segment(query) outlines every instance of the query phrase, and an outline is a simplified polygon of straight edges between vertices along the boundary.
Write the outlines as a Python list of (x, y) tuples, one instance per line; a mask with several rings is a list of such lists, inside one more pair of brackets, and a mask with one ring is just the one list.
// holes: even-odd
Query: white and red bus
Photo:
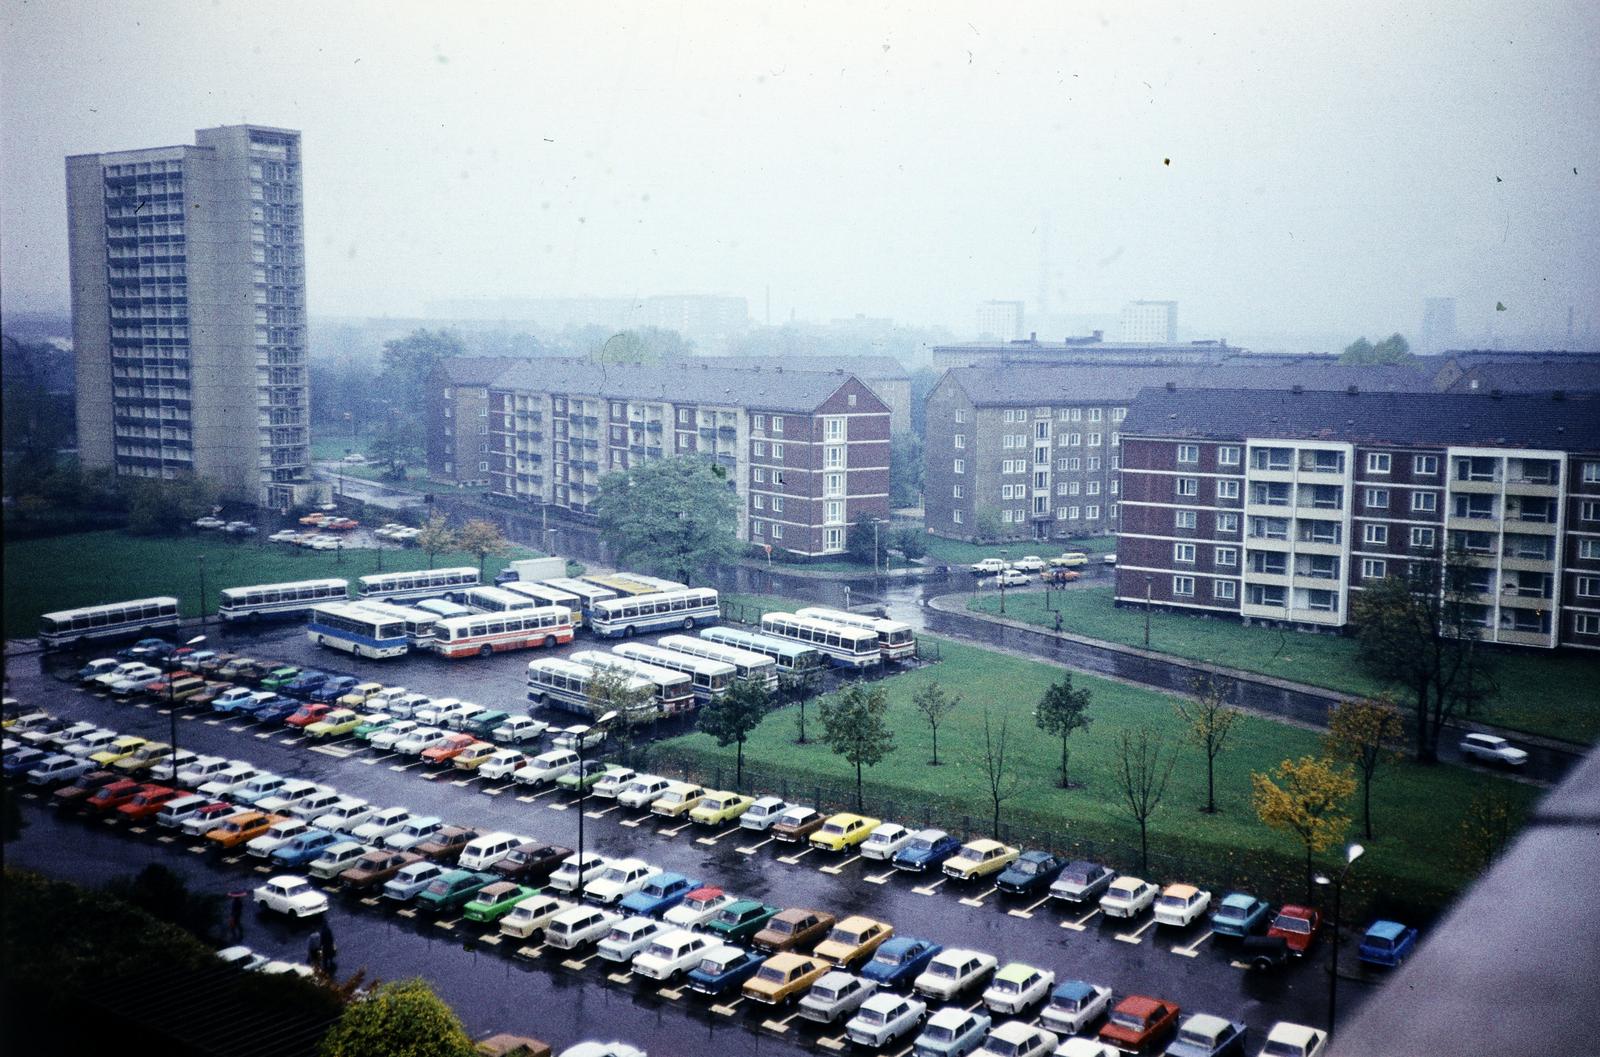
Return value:
[(539, 606), (505, 612), (476, 614), (442, 619), (435, 626), (432, 647), (436, 653), (449, 658), (485, 656), (498, 652), (570, 643), (574, 634), (570, 610), (563, 606)]

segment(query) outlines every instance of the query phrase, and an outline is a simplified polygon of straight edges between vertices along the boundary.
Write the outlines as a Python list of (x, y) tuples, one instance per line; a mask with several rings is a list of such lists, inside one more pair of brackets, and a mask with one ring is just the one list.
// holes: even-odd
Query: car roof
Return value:
[(1023, 982), (1038, 971), (1034, 966), (1020, 962), (1009, 962), (996, 973), (996, 980), (1002, 979), (1010, 982)]
[(946, 1028), (956, 1028), (966, 1023), (973, 1014), (966, 1009), (958, 1006), (949, 1006), (941, 1009), (930, 1017), (927, 1022), (930, 1027), (936, 1025)]
[(850, 931), (858, 931), (870, 926), (884, 924), (876, 919), (861, 915), (852, 915), (838, 922), (836, 927), (844, 928)]
[(692, 890), (687, 894), (686, 899), (701, 899), (718, 897), (726, 894), (722, 888), (718, 886), (703, 886)]
[(1175, 883), (1167, 886), (1162, 894), (1167, 895), (1177, 896), (1185, 899), (1189, 899), (1198, 894), (1199, 890), (1195, 886), (1185, 883)]
[(1405, 932), (1406, 928), (1403, 924), (1393, 921), (1380, 919), (1372, 924), (1367, 931), (1367, 935), (1377, 937), (1392, 939), (1397, 938)]
[(1259, 902), (1258, 898), (1248, 893), (1240, 892), (1231, 892), (1222, 899), (1222, 905), (1226, 907), (1249, 907)]
[(1289, 1022), (1278, 1022), (1273, 1026), (1268, 1035), (1268, 1039), (1286, 1042), (1302, 1046), (1306, 1046), (1319, 1035), (1318, 1030), (1310, 1027)]
[(1316, 914), (1316, 910), (1301, 905), (1291, 904), (1286, 904), (1279, 911), (1280, 914), (1286, 914), (1292, 917), (1298, 917), (1308, 919), (1312, 919)]
[(1027, 1023), (1017, 1020), (1012, 1020), (1004, 1023), (990, 1032), (991, 1037), (1008, 1042), (1015, 1042), (1034, 1037), (1037, 1030)]
[(741, 911), (753, 908), (760, 908), (764, 906), (759, 900), (749, 899), (741, 899), (735, 901), (725, 908), (724, 911)]
[(1068, 980), (1057, 985), (1052, 992), (1052, 997), (1057, 997), (1078, 1000), (1088, 997), (1095, 993), (1095, 988), (1083, 980)]
[(859, 821), (863, 821), (865, 817), (858, 814), (846, 812), (842, 812), (833, 815), (828, 818), (828, 822), (839, 823), (851, 823)]
[(926, 942), (910, 936), (897, 936), (888, 940), (879, 947), (879, 955), (888, 954), (898, 955), (904, 953), (916, 946)]
[(986, 851), (996, 848), (1005, 847), (999, 842), (989, 838), (980, 838), (980, 839), (969, 841), (965, 846), (974, 850), (981, 850)]
[(1124, 997), (1117, 1005), (1117, 1009), (1137, 1015), (1144, 1016), (1155, 1012), (1165, 1004), (1159, 1000), (1148, 996), (1134, 994)]

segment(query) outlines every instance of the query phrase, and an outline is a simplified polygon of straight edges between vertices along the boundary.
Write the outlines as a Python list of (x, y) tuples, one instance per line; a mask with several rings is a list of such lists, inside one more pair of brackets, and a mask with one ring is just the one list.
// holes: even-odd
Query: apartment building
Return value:
[(425, 441), (429, 478), (468, 487), (487, 486), (490, 482), (490, 443), (488, 415), (489, 384), (512, 367), (527, 361), (512, 357), (477, 357), (455, 356), (442, 361), (429, 381), (430, 395), (426, 408)]
[(911, 430), (911, 386), (909, 374), (899, 360), (891, 356), (807, 356), (730, 356), (708, 357), (709, 366), (745, 370), (802, 372), (851, 375), (862, 382), (889, 407), (891, 435)]
[(936, 371), (969, 366), (1057, 365), (1067, 363), (1142, 364), (1214, 364), (1231, 357), (1245, 354), (1245, 350), (1230, 345), (1224, 340), (1202, 340), (1186, 342), (1106, 341), (1103, 332), (1097, 330), (1086, 336), (1068, 338), (1059, 342), (1041, 341), (1035, 332), (1027, 339), (1004, 341), (977, 341), (935, 346), (931, 348), (931, 366)]
[(696, 455), (723, 466), (740, 503), (739, 538), (806, 557), (843, 552), (849, 526), (861, 518), (888, 518), (889, 407), (851, 374), (724, 369), (707, 360), (674, 367), (602, 365), (589, 361), (545, 360), (510, 367), (487, 388), (491, 491), (510, 500), (586, 513), (598, 495), (602, 475), (655, 458)]
[(1160, 388), (1140, 392), (1122, 426), (1121, 533), (1116, 593), (1118, 603), (1146, 603), (1298, 627), (1340, 629), (1348, 625), (1353, 593), (1448, 550), (1464, 552), (1473, 568), (1473, 613), (1488, 641), (1520, 646), (1600, 648), (1600, 399), (1591, 396), (1291, 391)]
[(193, 473), (216, 480), (229, 498), (281, 509), (307, 502), (318, 490), (310, 475), (300, 135), (294, 131), (250, 124), (198, 130), (195, 143), (66, 158), (70, 260), (80, 457), (84, 466), (113, 468), (118, 475), (169, 479)]

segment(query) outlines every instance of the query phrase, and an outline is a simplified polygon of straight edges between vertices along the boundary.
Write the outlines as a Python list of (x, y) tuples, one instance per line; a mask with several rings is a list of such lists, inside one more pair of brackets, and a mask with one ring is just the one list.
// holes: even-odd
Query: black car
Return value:
[(1068, 903), (1085, 904), (1097, 902), (1115, 878), (1115, 873), (1104, 865), (1086, 861), (1072, 861), (1061, 869), (1050, 889), (1051, 897)]
[(531, 885), (542, 883), (574, 851), (569, 847), (531, 842), (517, 847), (490, 867), (496, 878)]
[(1061, 872), (1066, 864), (1065, 860), (1049, 852), (1040, 850), (1028, 850), (1021, 853), (996, 879), (996, 886), (1001, 892), (1022, 896), (1033, 896), (1042, 894)]

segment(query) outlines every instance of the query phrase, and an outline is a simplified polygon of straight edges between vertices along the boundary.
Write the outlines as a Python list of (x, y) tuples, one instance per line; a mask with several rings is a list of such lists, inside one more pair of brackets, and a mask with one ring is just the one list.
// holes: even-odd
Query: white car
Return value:
[(770, 828), (792, 805), (775, 796), (767, 796), (756, 799), (739, 818), (741, 828), (764, 832)]
[(634, 770), (620, 765), (611, 765), (611, 769), (590, 788), (589, 796), (607, 799), (616, 799), (619, 793), (639, 776)]
[(176, 772), (181, 774), (184, 767), (198, 758), (195, 752), (180, 748), (175, 751), (162, 752), (158, 761), (146, 772), (152, 782), (168, 783), (172, 780), (174, 773), (174, 756), (176, 764)]
[(119, 664), (109, 672), (94, 678), (93, 685), (108, 690), (117, 682), (132, 675), (141, 674), (147, 671), (159, 671), (143, 661), (128, 661)]
[(991, 1025), (989, 1014), (954, 1006), (939, 1009), (930, 1016), (922, 1033), (913, 1041), (912, 1052), (919, 1057), (958, 1057), (969, 1052), (983, 1042)]
[(1029, 583), (1030, 579), (1027, 574), (1015, 569), (1005, 569), (998, 573), (990, 582), (995, 586), (1023, 586)]
[(457, 706), (461, 703), (458, 699), (450, 697), (431, 699), (414, 705), (410, 713), (410, 717), (425, 725), (437, 725), (440, 721), (440, 717), (444, 712)]
[(372, 848), (353, 840), (338, 841), (323, 850), (322, 854), (309, 865), (307, 869), (310, 876), (325, 880), (330, 880), (352, 866)]
[(1053, 970), (1045, 970), (1020, 962), (1012, 962), (1001, 968), (981, 997), (981, 1001), (995, 1013), (1015, 1016), (1036, 1003), (1044, 1000), (1054, 985), (1056, 975)]
[(273, 796), (288, 781), (281, 776), (267, 772), (258, 772), (256, 775), (234, 787), (229, 794), (230, 798), (243, 804), (253, 806), (258, 802)]
[(304, 820), (290, 818), (277, 822), (268, 829), (266, 833), (247, 842), (246, 850), (249, 855), (259, 858), (268, 858), (272, 853), (298, 835), (308, 831), (311, 827)]
[(472, 703), (459, 700), (455, 700), (443, 707), (438, 707), (439, 702), (435, 702), (435, 717), (431, 722), (439, 727), (453, 729), (458, 729), (458, 721), (465, 717), (469, 717), (479, 711), (485, 711), (482, 707)]
[(616, 923), (597, 946), (597, 952), (600, 957), (609, 961), (627, 963), (644, 950), (658, 937), (671, 928), (660, 921), (646, 916), (632, 916)]
[(220, 811), (213, 813), (198, 813), (183, 821), (182, 830), (185, 836), (194, 837), (202, 837), (209, 832), (236, 817), (250, 813), (246, 811), (237, 810), (232, 812)]
[(414, 696), (407, 688), (399, 686), (381, 688), (369, 697), (358, 707), (365, 712), (379, 711), (399, 715), (394, 708), (404, 699)]
[(142, 690), (152, 683), (162, 679), (165, 674), (158, 669), (147, 665), (112, 682), (109, 686), (110, 693), (117, 696), (129, 696)]
[(180, 765), (177, 778), (180, 785), (187, 788), (193, 788), (210, 780), (227, 766), (228, 762), (224, 757), (203, 755)]
[(169, 801), (157, 812), (156, 823), (163, 828), (176, 829), (182, 827), (201, 807), (214, 802), (203, 796), (193, 794), (176, 797)]
[(266, 956), (258, 954), (248, 947), (242, 945), (229, 947), (217, 951), (217, 957), (225, 963), (247, 972), (259, 970), (269, 964), (269, 960)]
[(667, 981), (694, 968), (707, 950), (719, 944), (703, 934), (684, 929), (675, 929), (659, 936), (643, 951), (633, 958), (633, 972), (651, 979)]
[(974, 1057), (1049, 1057), (1055, 1050), (1059, 1040), (1055, 1033), (1014, 1020), (992, 1028), (982, 1047), (974, 1052)]
[(1007, 569), (1007, 563), (1001, 559), (992, 557), (982, 559), (969, 566), (972, 573), (982, 575), (990, 575), (999, 573)]
[(419, 756), (428, 749), (444, 743), (450, 736), (448, 732), (435, 727), (420, 727), (394, 742), (394, 751), (403, 756)]
[(381, 894), (382, 898), (400, 902), (408, 901), (427, 889), (431, 884), (445, 873), (444, 865), (429, 860), (411, 862), (402, 868), (384, 884)]
[(302, 918), (326, 912), (329, 904), (327, 895), (315, 887), (305, 878), (293, 875), (282, 875), (271, 879), (254, 890), (254, 900), (259, 907)]
[(1154, 919), (1162, 925), (1184, 928), (1204, 914), (1211, 902), (1211, 893), (1186, 884), (1170, 884), (1164, 888), (1154, 903)]
[(511, 778), (518, 769), (528, 764), (529, 758), (524, 753), (511, 749), (497, 749), (477, 767), (477, 773), (480, 777), (490, 780), (499, 781)]
[(1102, 564), (1109, 566), (1116, 566), (1118, 562), (1118, 555), (1114, 552), (1109, 552), (1102, 556)]
[(223, 798), (230, 797), (235, 789), (256, 777), (260, 772), (250, 764), (237, 761), (231, 761), (208, 781), (202, 784), (197, 791), (203, 795), (214, 798)]
[(1269, 1032), (1264, 1046), (1257, 1057), (1322, 1057), (1326, 1046), (1328, 1036), (1326, 1031), (1288, 1022), (1276, 1022)]
[(452, 731), (461, 731), (480, 716), (489, 714), (491, 710), (482, 706), (470, 703), (463, 703), (460, 707), (441, 717), (441, 725)]
[(599, 877), (609, 863), (605, 857), (592, 851), (585, 851), (583, 855), (583, 864), (582, 877), (579, 877), (579, 861), (577, 852), (565, 858), (549, 878), (548, 886), (566, 892), (577, 892), (580, 887)]
[(427, 695), (419, 693), (405, 693), (397, 699), (391, 701), (384, 711), (398, 719), (414, 718), (415, 712), (419, 709), (426, 708), (432, 703), (432, 699)]
[(602, 743), (606, 735), (604, 729), (595, 729), (588, 725), (576, 725), (565, 728), (553, 736), (552, 745), (559, 749), (577, 750), (580, 740), (585, 749), (596, 747)]
[(382, 752), (393, 752), (397, 743), (420, 727), (418, 722), (411, 720), (398, 720), (380, 730), (372, 736), (369, 743), (373, 748)]
[(1464, 756), (1473, 757), (1488, 763), (1496, 763), (1510, 767), (1520, 767), (1525, 765), (1528, 759), (1528, 753), (1511, 745), (1506, 739), (1493, 735), (1481, 733), (1469, 733), (1463, 737), (1459, 744), (1459, 750)]
[(259, 530), (252, 522), (237, 520), (227, 522), (222, 531), (234, 535), (256, 535)]
[(736, 901), (735, 897), (718, 888), (708, 886), (692, 891), (682, 902), (668, 910), (662, 919), (669, 924), (681, 928), (690, 928), (702, 925), (714, 918), (722, 909)]
[(104, 750), (120, 736), (117, 732), (106, 728), (97, 728), (63, 747), (63, 752), (69, 755), (87, 757)]
[(78, 672), (79, 682), (93, 683), (103, 676), (115, 670), (122, 662), (115, 658), (99, 658), (88, 661)]
[(604, 937), (622, 916), (616, 913), (596, 907), (579, 905), (556, 914), (545, 927), (545, 942), (549, 945), (561, 949), (571, 949)]
[(432, 837), (443, 825), (443, 820), (435, 816), (411, 816), (399, 828), (384, 836), (382, 843), (384, 847), (398, 851), (409, 851)]
[(575, 907), (572, 902), (540, 893), (528, 897), (519, 902), (500, 922), (500, 932), (505, 935), (526, 939), (543, 930), (556, 916)]
[(552, 750), (532, 758), (526, 765), (515, 772), (514, 778), (517, 783), (537, 786), (552, 782), (575, 769), (579, 760), (577, 754), (569, 750)]
[(1054, 1057), (1123, 1057), (1123, 1051), (1117, 1047), (1086, 1037), (1070, 1037), (1063, 1040), (1054, 1052)]
[(1034, 555), (1026, 555), (1010, 563), (1012, 568), (1025, 572), (1039, 573), (1046, 569), (1046, 562), (1042, 557)]
[(230, 712), (238, 710), (241, 706), (250, 701), (256, 696), (256, 692), (244, 687), (235, 686), (224, 691), (211, 701), (211, 709), (215, 712)]
[(905, 997), (889, 992), (879, 992), (864, 1001), (856, 1013), (846, 1024), (846, 1035), (851, 1042), (870, 1048), (881, 1048), (916, 1030), (926, 1012), (926, 1004), (918, 998)]
[(865, 858), (883, 861), (887, 861), (898, 851), (909, 844), (913, 836), (912, 831), (897, 823), (885, 822), (876, 827), (860, 847), (860, 853)]
[(274, 533), (267, 537), (270, 542), (287, 543), (296, 543), (300, 535), (299, 531), (286, 529)]
[(666, 778), (648, 774), (639, 774), (617, 794), (616, 799), (624, 808), (639, 809), (646, 807), (666, 791), (670, 783)]
[(373, 812), (372, 805), (358, 798), (347, 797), (341, 799), (331, 806), (322, 814), (316, 817), (313, 824), (317, 827), (335, 832), (348, 833), (370, 819)]
[(832, 970), (816, 981), (798, 1004), (799, 1015), (808, 1020), (825, 1024), (833, 1024), (843, 1017), (854, 1012), (878, 990), (878, 983), (841, 970)]
[(637, 858), (625, 858), (612, 861), (600, 873), (598, 877), (584, 886), (583, 896), (586, 900), (603, 905), (613, 905), (640, 889), (661, 870)]
[(997, 960), (994, 956), (973, 950), (957, 948), (947, 948), (934, 957), (923, 972), (914, 979), (911, 989), (935, 1000), (950, 1001), (962, 992), (987, 978), (996, 968)]
[(270, 795), (262, 797), (255, 805), (257, 809), (270, 814), (290, 814), (295, 806), (308, 796), (323, 791), (333, 792), (330, 788), (303, 779), (291, 779), (285, 781)]
[(548, 729), (548, 724), (527, 716), (511, 716), (490, 731), (490, 739), (497, 743), (505, 743), (516, 744), (536, 740)]
[(1132, 918), (1140, 914), (1153, 904), (1156, 894), (1155, 885), (1130, 875), (1123, 875), (1116, 878), (1099, 900), (1099, 908), (1108, 917)]
[(412, 818), (409, 810), (401, 806), (374, 810), (370, 818), (350, 831), (350, 835), (353, 839), (375, 846), (381, 845), (386, 837), (397, 831)]
[(213, 530), (222, 529), (227, 523), (223, 520), (219, 518), (211, 516), (204, 516), (193, 521), (192, 524), (194, 528), (202, 530)]
[(1065, 1035), (1074, 1035), (1098, 1019), (1109, 1008), (1112, 995), (1110, 987), (1075, 980), (1064, 982), (1052, 992), (1049, 1003), (1041, 1013), (1040, 1021), (1044, 1027)]
[(97, 768), (97, 765), (86, 758), (62, 754), (56, 754), (47, 757), (27, 772), (27, 780), (30, 784), (43, 786), (70, 781)]

